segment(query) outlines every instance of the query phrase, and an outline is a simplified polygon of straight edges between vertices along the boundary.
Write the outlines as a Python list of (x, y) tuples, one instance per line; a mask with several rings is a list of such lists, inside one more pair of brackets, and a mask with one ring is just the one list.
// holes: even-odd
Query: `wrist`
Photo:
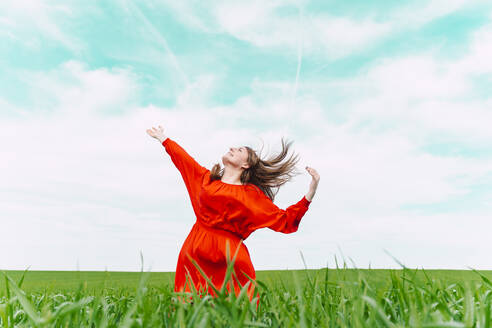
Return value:
[(308, 193), (305, 194), (305, 198), (310, 202), (311, 202), (315, 194), (315, 191), (313, 190), (309, 190)]

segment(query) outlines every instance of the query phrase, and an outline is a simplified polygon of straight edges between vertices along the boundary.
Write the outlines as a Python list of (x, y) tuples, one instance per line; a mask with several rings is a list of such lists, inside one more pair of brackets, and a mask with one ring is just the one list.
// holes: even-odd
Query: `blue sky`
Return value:
[(485, 1), (443, 0), (402, 2), (364, 1), (180, 1), (55, 1), (27, 0), (0, 4), (0, 141), (3, 159), (0, 163), (0, 210), (3, 227), (10, 232), (0, 240), (2, 269), (23, 269), (30, 265), (32, 269), (139, 270), (140, 250), (152, 270), (173, 271), (181, 245), (195, 220), (181, 179), (161, 145), (145, 133), (145, 129), (159, 125), (203, 165), (211, 168), (231, 146), (247, 144), (259, 149), (264, 141), (271, 153), (279, 150), (281, 136), (294, 140), (294, 151), (302, 156), (298, 166), (302, 173), (281, 189), (275, 201), (282, 209), (298, 201), (308, 190), (310, 177), (303, 168), (309, 164), (322, 175), (318, 191), (297, 233), (286, 235), (264, 229), (256, 232), (246, 240), (256, 269), (302, 268), (301, 250), (309, 267), (334, 266), (334, 255), (350, 257), (359, 267), (399, 267), (383, 250), (390, 252), (408, 266), (430, 268), (490, 268), (488, 234), (491, 224), (492, 184), (492, 5)]

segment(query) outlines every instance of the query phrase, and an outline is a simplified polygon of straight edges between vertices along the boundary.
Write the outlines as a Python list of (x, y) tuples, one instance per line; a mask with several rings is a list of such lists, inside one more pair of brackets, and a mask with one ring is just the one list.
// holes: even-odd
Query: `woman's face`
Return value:
[(226, 162), (238, 168), (243, 167), (245, 170), (249, 165), (247, 164), (248, 156), (248, 151), (245, 146), (241, 146), (239, 147), (230, 147), (229, 150), (222, 158), (224, 165), (226, 165)]

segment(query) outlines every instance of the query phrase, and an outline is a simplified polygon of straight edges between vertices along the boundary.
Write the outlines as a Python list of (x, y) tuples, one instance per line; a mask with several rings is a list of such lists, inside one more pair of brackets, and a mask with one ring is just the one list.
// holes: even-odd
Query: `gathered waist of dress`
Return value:
[(214, 227), (209, 226), (197, 219), (196, 223), (199, 227), (204, 229), (212, 233), (216, 233), (233, 239), (242, 239), (244, 238), (240, 235), (231, 231)]

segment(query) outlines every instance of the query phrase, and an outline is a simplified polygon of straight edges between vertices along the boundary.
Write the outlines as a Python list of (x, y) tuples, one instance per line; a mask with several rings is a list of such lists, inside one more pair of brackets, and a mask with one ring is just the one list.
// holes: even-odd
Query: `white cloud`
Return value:
[(279, 16), (275, 10), (288, 5), (280, 2), (267, 4), (260, 1), (253, 2), (223, 2), (214, 9), (215, 16), (222, 30), (238, 38), (249, 42), (259, 47), (284, 47), (296, 50), (302, 42), (303, 52), (310, 54), (322, 53), (332, 59), (339, 58), (372, 44), (390, 32), (390, 25), (385, 23), (379, 23), (369, 19), (361, 21), (345, 17), (337, 17), (327, 14), (310, 14), (303, 16), (301, 21), (298, 15), (284, 16)]
[(42, 45), (37, 33), (32, 33), (35, 31), (52, 40), (59, 42), (76, 53), (82, 51), (84, 46), (81, 41), (66, 33), (61, 25), (60, 18), (67, 19), (67, 17), (73, 17), (72, 9), (68, 5), (48, 3), (43, 0), (21, 0), (17, 1), (8, 1), (0, 3), (0, 11), (4, 17), (0, 16), (0, 26), (10, 31), (11, 36), (22, 34), (22, 38), (14, 37), (28, 47), (39, 49)]
[[(305, 1), (271, 1), (267, 2), (257, 1), (242, 2), (238, 1), (215, 1), (204, 7), (198, 3), (191, 6), (184, 3), (178, 3), (171, 1), (164, 1), (166, 7), (171, 9), (180, 21), (190, 27), (206, 33), (226, 33), (259, 47), (287, 49), (296, 52), (302, 42), (304, 51), (309, 54), (323, 54), (330, 59), (339, 58), (373, 44), (381, 38), (390, 32), (390, 24), (377, 22), (371, 18), (361, 21), (357, 18), (343, 17), (336, 17), (332, 15), (304, 12)], [(293, 15), (278, 15), (282, 9), (294, 9)], [(301, 10), (302, 23), (299, 16)]]
[[(368, 122), (376, 127), (383, 128), (392, 122), (398, 122), (398, 127), (413, 137), (423, 141), (424, 137), (431, 137), (441, 133), (453, 138), (459, 138), (460, 142), (471, 145), (478, 143), (488, 143), (492, 135), (488, 122), (492, 121), (492, 114), (489, 109), (492, 98), (476, 97), (475, 92), (477, 87), (474, 83), (473, 78), (477, 73), (475, 65), (468, 65), (477, 57), (485, 53), (472, 46), (472, 51), (461, 59), (455, 60), (443, 60), (432, 54), (427, 54), (388, 59), (373, 65), (365, 74), (343, 81), (339, 86), (350, 90), (348, 86), (353, 90), (354, 101), (349, 104), (347, 116), (354, 128), (364, 122)], [(357, 97), (357, 90), (366, 90), (367, 94)], [(487, 66), (481, 72), (487, 74)]]
[(471, 40), (468, 54), (455, 63), (454, 70), (461, 74), (492, 74), (492, 63), (490, 59), (492, 56), (492, 16), (490, 22), (475, 31), (471, 34)]
[(391, 14), (391, 20), (400, 28), (406, 28), (410, 29), (418, 27), (457, 11), (465, 7), (471, 7), (478, 4), (487, 2), (483, 0), (474, 0), (470, 1), (466, 0), (424, 0), (422, 1), (413, 1), (398, 8)]
[(217, 81), (217, 77), (211, 73), (207, 75), (201, 75), (197, 77), (191, 82), (177, 95), (176, 106), (180, 108), (188, 106), (202, 107), (204, 103), (208, 101), (213, 92)]
[(308, 35), (306, 51), (311, 53), (310, 49), (322, 48), (328, 58), (333, 59), (343, 57), (372, 45), (380, 40), (391, 32), (391, 25), (387, 23), (379, 23), (369, 19), (363, 21), (341, 17), (341, 18), (325, 15), (320, 15), (312, 18), (308, 23), (308, 27), (303, 35)]
[(135, 100), (140, 90), (138, 89), (137, 76), (128, 70), (116, 68), (110, 69), (104, 68), (89, 70), (80, 62), (71, 60), (64, 63), (54, 70), (47, 72), (38, 72), (28, 71), (18, 72), (17, 76), (30, 87), (34, 102), (39, 107), (44, 109), (53, 108), (64, 113), (71, 112), (81, 115), (94, 111), (103, 113), (117, 108), (118, 110)]
[[(295, 53), (302, 43), (303, 51), (308, 55), (321, 55), (330, 60), (337, 59), (376, 45), (390, 36), (408, 30), (417, 29), (434, 20), (450, 14), (466, 7), (476, 6), (487, 2), (480, 0), (475, 1), (457, 0), (448, 1), (438, 0), (431, 1), (420, 1), (400, 6), (383, 13), (374, 10), (365, 14), (363, 19), (356, 16), (336, 16), (326, 12), (310, 12), (305, 10), (306, 4), (302, 1), (272, 1), (268, 2), (256, 1), (243, 2), (239, 1), (217, 1), (211, 4), (206, 8), (181, 4), (177, 5), (173, 2), (165, 1), (166, 6), (172, 9), (183, 23), (190, 27), (208, 33), (215, 33), (220, 32), (228, 34), (262, 48), (286, 49)], [(289, 9), (290, 15), (278, 14), (285, 9)]]
[(205, 21), (203, 16), (207, 14), (211, 2), (204, 3), (199, 1), (189, 2), (181, 1), (164, 0), (160, 1), (153, 1), (152, 7), (157, 8), (163, 3), (165, 3), (165, 6), (172, 9), (175, 19), (179, 20), (183, 23), (195, 29), (209, 33), (214, 33), (217, 27), (213, 21)]

